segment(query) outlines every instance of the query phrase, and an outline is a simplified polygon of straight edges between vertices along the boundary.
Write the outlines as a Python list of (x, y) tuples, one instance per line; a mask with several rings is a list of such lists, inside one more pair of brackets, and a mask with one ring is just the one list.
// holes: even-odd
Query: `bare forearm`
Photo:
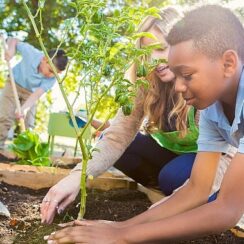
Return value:
[(45, 91), (41, 88), (38, 88), (35, 92), (31, 94), (22, 106), (22, 108), (21, 106), (22, 111), (27, 110), (33, 106), (37, 100), (41, 97), (44, 92)]
[(155, 221), (169, 217), (197, 207), (207, 202), (214, 180), (218, 163), (220, 157), (220, 153), (198, 153), (192, 169), (191, 175), (189, 181), (171, 197), (166, 201), (138, 216), (121, 224), (130, 225), (148, 222)]
[(16, 53), (16, 46), (19, 41), (18, 39), (12, 38), (8, 38), (7, 41), (7, 46), (6, 55), (9, 57), (7, 57), (9, 61)]
[(137, 225), (124, 228), (123, 232), (124, 236), (124, 240), (128, 243), (153, 243), (160, 240), (162, 241), (173, 240), (180, 240), (192, 238), (203, 235), (208, 234), (217, 233), (228, 229), (234, 226), (240, 216), (233, 215), (233, 211), (230, 211), (230, 208), (227, 208), (215, 201), (215, 202), (207, 204), (176, 216), (153, 222)]
[[(244, 155), (239, 153), (234, 158), (225, 174), (217, 200), (203, 205), (187, 211), (158, 221), (137, 225), (131, 226), (128, 228), (124, 227), (125, 240), (128, 240), (128, 243), (134, 243), (146, 241), (150, 243), (154, 240), (167, 240), (192, 238), (203, 235), (220, 232), (228, 229), (234, 226), (239, 220), (243, 213), (244, 193), (239, 189), (243, 189), (244, 185), (243, 180), (244, 168), (243, 163)], [(140, 236), (135, 234), (142, 230)]]
[(188, 183), (180, 189), (172, 196), (157, 206), (133, 218), (128, 220), (121, 223), (121, 225), (127, 226), (142, 223), (155, 221), (169, 217), (183, 212), (188, 210), (199, 206), (207, 202), (208, 196), (208, 192), (202, 192), (195, 189)]

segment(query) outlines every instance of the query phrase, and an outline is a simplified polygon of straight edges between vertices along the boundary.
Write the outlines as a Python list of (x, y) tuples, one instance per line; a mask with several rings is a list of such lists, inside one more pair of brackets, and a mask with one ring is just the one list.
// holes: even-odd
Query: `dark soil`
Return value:
[[(61, 222), (67, 222), (77, 217), (78, 211), (77, 203), (75, 203), (62, 215), (57, 217), (52, 225), (46, 226), (40, 224), (39, 205), (48, 189), (36, 191), (25, 188), (7, 185), (3, 183), (0, 183), (0, 198), (3, 203), (7, 205), (11, 213), (11, 220), (0, 216), (0, 244), (7, 244), (13, 243), (18, 244), (38, 244), (47, 243), (43, 240), (43, 236), (49, 234), (58, 228), (57, 224)], [(103, 219), (121, 221), (136, 215), (146, 210), (151, 204), (146, 196), (142, 193), (135, 190), (130, 190), (123, 189), (119, 190), (112, 190), (105, 192), (97, 190), (90, 190), (88, 191), (86, 219)], [(227, 244), (237, 244), (244, 243), (242, 240), (235, 237), (229, 231), (218, 235), (212, 235), (200, 239), (189, 241), (182, 241), (177, 243), (184, 244), (188, 243), (199, 244), (214, 244), (218, 243)]]

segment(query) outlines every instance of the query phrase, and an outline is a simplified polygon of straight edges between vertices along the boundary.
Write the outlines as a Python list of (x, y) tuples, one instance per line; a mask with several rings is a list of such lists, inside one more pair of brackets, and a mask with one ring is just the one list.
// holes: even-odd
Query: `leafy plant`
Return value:
[(51, 162), (49, 158), (49, 147), (48, 143), (42, 143), (38, 135), (32, 131), (28, 130), (26, 130), (26, 131), (20, 134), (14, 139), (12, 144), (9, 146), (10, 150), (14, 152), (18, 157), (19, 159), (18, 164), (23, 164), (39, 166), (50, 166)]
[[(145, 72), (143, 72), (141, 79), (133, 84), (123, 76), (133, 63), (138, 64), (143, 56), (149, 53), (154, 48), (137, 48), (135, 43), (138, 38), (149, 35), (146, 32), (139, 35), (136, 31), (138, 25), (145, 16), (152, 15), (157, 17), (157, 9), (153, 8), (132, 7), (110, 8), (106, 0), (77, 0), (64, 2), (72, 11), (73, 17), (70, 16), (61, 23), (59, 31), (60, 42), (57, 48), (64, 47), (71, 58), (64, 76), (58, 74), (54, 65), (47, 53), (43, 38), (45, 27), (42, 23), (43, 12), (45, 9), (45, 0), (39, 0), (39, 6), (33, 14), (25, 0), (20, 0), (24, 7), (32, 24), (40, 46), (45, 54), (57, 80), (73, 124), (82, 152), (81, 202), (79, 218), (83, 218), (85, 212), (86, 196), (86, 169), (88, 160), (91, 159), (93, 150), (90, 140), (85, 141), (83, 137), (84, 133), (90, 129), (90, 125), (94, 118), (99, 112), (100, 108), (106, 97), (114, 97), (114, 101), (118, 106), (110, 106), (104, 124), (115, 111), (118, 107), (122, 107), (125, 114), (128, 115), (132, 111), (134, 97), (139, 86), (146, 82), (144, 78)], [(73, 80), (73, 84), (77, 84), (77, 95), (74, 99), (80, 99), (80, 95), (84, 97), (87, 114), (87, 123), (83, 129), (79, 128), (75, 119), (73, 108), (74, 101), (70, 102), (67, 97), (67, 89), (64, 88), (64, 84)], [(72, 77), (72, 80), (67, 80), (69, 69), (73, 69), (78, 66), (76, 77)], [(68, 41), (71, 36), (72, 42), (68, 46)]]

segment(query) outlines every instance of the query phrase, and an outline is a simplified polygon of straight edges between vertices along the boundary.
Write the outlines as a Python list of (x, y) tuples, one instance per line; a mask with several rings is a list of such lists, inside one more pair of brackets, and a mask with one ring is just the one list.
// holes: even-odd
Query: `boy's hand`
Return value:
[(93, 225), (91, 220), (88, 225), (86, 221), (75, 221), (69, 226), (61, 230), (57, 231), (53, 233), (49, 236), (45, 236), (44, 239), (49, 243), (81, 243), (94, 244), (92, 243), (100, 244), (115, 243), (122, 244), (127, 243), (122, 239), (123, 233), (123, 228), (116, 227), (108, 223), (103, 223), (95, 222)]
[(12, 59), (13, 55), (11, 55), (9, 51), (6, 50), (4, 56), (5, 60), (8, 62)]
[(27, 109), (23, 110), (21, 108), (21, 112), (16, 111), (15, 113), (16, 119), (17, 120), (21, 120), (19, 119), (25, 118), (28, 110)]

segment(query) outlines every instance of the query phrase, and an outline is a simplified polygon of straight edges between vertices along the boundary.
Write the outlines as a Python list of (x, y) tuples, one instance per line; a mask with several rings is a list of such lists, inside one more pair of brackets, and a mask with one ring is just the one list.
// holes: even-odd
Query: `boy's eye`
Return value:
[(192, 74), (188, 74), (190, 75), (182, 75), (182, 76), (186, 81), (190, 81), (192, 78)]
[(162, 52), (166, 50), (166, 48), (157, 48), (159, 49), (155, 49), (155, 51)]

